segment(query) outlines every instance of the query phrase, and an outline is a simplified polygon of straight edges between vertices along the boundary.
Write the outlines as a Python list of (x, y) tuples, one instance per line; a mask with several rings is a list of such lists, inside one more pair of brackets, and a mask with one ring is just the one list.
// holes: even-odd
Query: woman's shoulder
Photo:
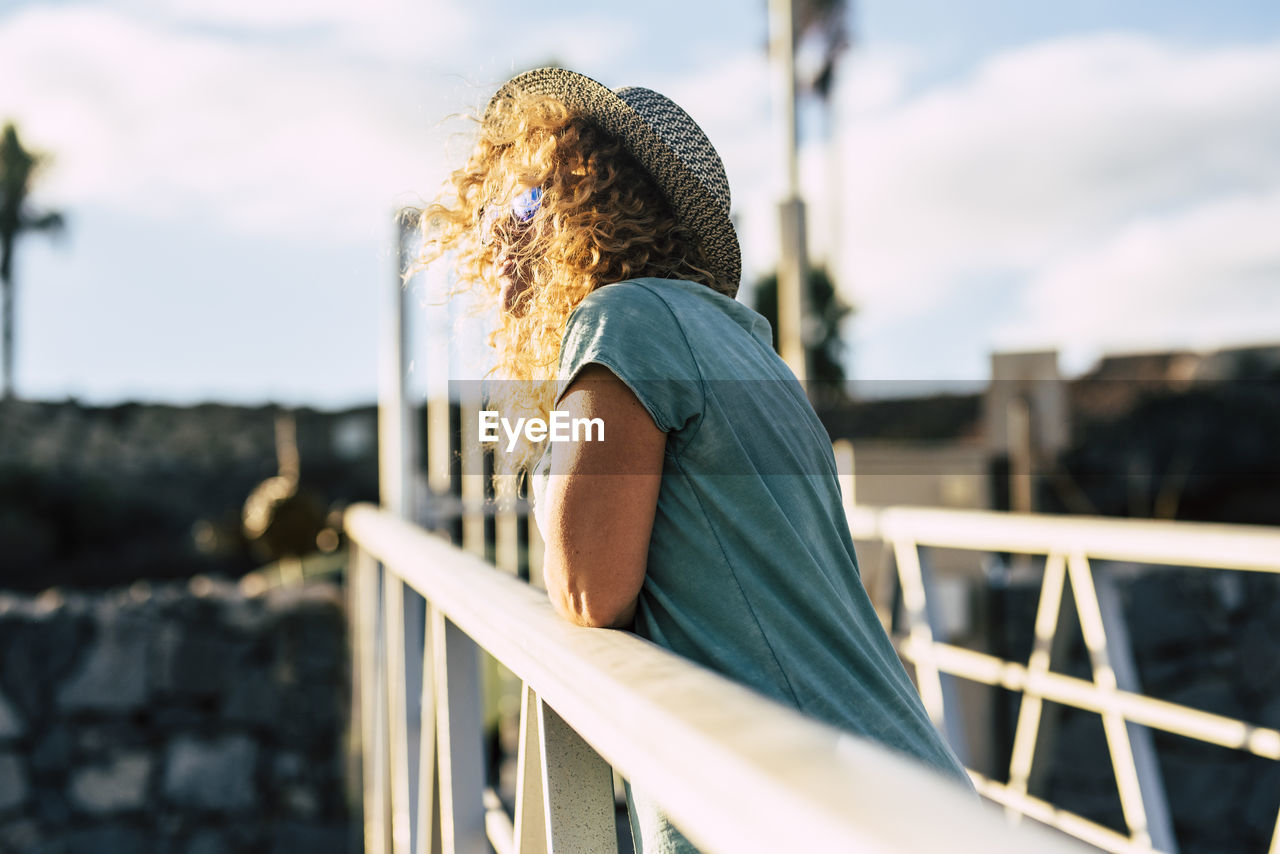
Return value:
[(584, 313), (593, 314), (600, 311), (656, 310), (665, 307), (671, 319), (677, 322), (691, 313), (715, 310), (721, 313), (743, 308), (734, 300), (701, 283), (680, 279), (648, 278), (633, 278), (601, 286), (587, 296), (575, 309), (574, 314)]

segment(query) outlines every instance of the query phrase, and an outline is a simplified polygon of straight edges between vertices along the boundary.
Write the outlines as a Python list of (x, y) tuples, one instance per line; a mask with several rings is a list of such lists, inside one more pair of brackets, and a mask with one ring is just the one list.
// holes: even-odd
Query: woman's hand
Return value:
[(544, 575), (552, 604), (560, 615), (577, 625), (596, 627), (625, 627), (632, 622), (646, 567), (648, 548), (660, 486), (666, 438), (633, 393), (613, 372), (598, 363), (584, 366), (558, 405), (571, 418), (601, 419), (605, 425), (603, 441), (558, 442), (552, 445), (551, 473), (547, 483)]

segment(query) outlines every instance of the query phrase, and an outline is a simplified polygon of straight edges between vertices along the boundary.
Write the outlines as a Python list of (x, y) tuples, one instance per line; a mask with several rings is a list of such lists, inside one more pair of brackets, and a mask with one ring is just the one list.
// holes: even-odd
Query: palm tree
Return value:
[(796, 0), (795, 16), (796, 20), (795, 33), (798, 40), (812, 34), (820, 43), (821, 54), (815, 70), (809, 79), (801, 82), (803, 87), (817, 96), (825, 108), (829, 108), (835, 77), (836, 67), (842, 55), (849, 45), (847, 20), (851, 0)]
[(35, 175), (47, 158), (43, 153), (27, 151), (20, 142), (16, 128), (12, 122), (7, 122), (0, 138), (0, 287), (3, 291), (3, 398), (7, 400), (14, 397), (13, 372), (14, 353), (13, 340), (13, 326), (14, 322), (12, 269), (14, 248), (17, 238), (25, 231), (59, 232), (64, 226), (63, 216), (57, 212), (36, 212), (28, 209), (26, 203)]
[[(826, 269), (810, 267), (808, 271), (806, 300), (809, 330), (806, 336), (806, 360), (810, 370), (807, 377), (808, 393), (812, 401), (826, 405), (844, 402), (847, 398), (843, 357), (846, 346), (841, 334), (841, 324), (857, 310), (842, 299)], [(773, 331), (773, 346), (778, 350), (778, 278), (775, 272), (758, 279), (754, 292), (755, 308), (769, 323)]]

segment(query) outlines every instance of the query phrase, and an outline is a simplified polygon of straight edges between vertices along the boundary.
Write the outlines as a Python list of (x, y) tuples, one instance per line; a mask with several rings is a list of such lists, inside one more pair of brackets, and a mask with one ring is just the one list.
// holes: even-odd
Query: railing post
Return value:
[(617, 854), (617, 837), (612, 768), (554, 710), (539, 698), (537, 704), (539, 734), (541, 738), (542, 788), (546, 804), (546, 823), (549, 854)]
[(442, 849), (441, 839), (438, 778), (438, 755), (436, 749), (436, 695), (433, 677), (432, 640), (432, 605), (424, 601), (422, 612), (424, 630), (419, 652), (420, 671), (419, 740), (419, 748), (416, 777), (414, 854), (438, 854)]
[[(1141, 724), (1126, 722), (1129, 739), (1146, 814), (1147, 824), (1153, 846), (1165, 854), (1177, 854), (1179, 849), (1168, 807), (1164, 783), (1150, 730)], [(1142, 693), (1125, 618), (1115, 580), (1111, 573), (1104, 569), (1093, 573), (1094, 586), (1102, 624), (1118, 689), (1134, 693)]]
[[(349, 812), (353, 819), (349, 839), (349, 847), (353, 854), (364, 850), (363, 822), (365, 809), (364, 798), (364, 785), (365, 723), (370, 711), (364, 701), (364, 683), (371, 675), (364, 667), (364, 629), (361, 611), (360, 576), (358, 570), (362, 549), (352, 540), (347, 547), (347, 562), (344, 579), (350, 674), (350, 706), (346, 750), (346, 793)], [(358, 827), (354, 821), (357, 815), (361, 819)]]
[(384, 568), (383, 587), (383, 651), (386, 673), (387, 728), (389, 791), (391, 823), (392, 854), (409, 854), (411, 841), (411, 808), (409, 796), (409, 780), (408, 717), (406, 687), (404, 606), (404, 585), (402, 580), (388, 569)]
[(389, 854), (391, 847), (387, 762), (387, 718), (385, 671), (382, 645), (378, 641), (381, 632), (379, 614), (379, 568), (376, 560), (364, 549), (355, 549), (351, 570), (356, 604), (355, 615), (354, 650), (358, 679), (363, 774), (363, 849), (366, 854)]
[(542, 737), (538, 709), (541, 703), (536, 693), (525, 682), (522, 691), (514, 833), (516, 854), (547, 854), (546, 796), (543, 787)]
[(522, 690), (521, 723), (515, 832), (516, 854), (605, 854), (617, 852), (617, 831), (612, 768), (549, 706), (526, 683)]
[[(1018, 794), (1027, 795), (1040, 729), (1043, 701), (1037, 679), (1049, 671), (1052, 660), (1066, 578), (1065, 559), (1060, 553), (1048, 556), (1044, 571), (1034, 628), (1034, 645), (1027, 667), (1027, 679), (1019, 709), (1010, 761), (1009, 788)], [(1010, 811), (1011, 818), (1017, 819), (1018, 814)]]
[(945, 712), (940, 676), (935, 660), (933, 646), (934, 640), (926, 609), (927, 601), (919, 560), (918, 545), (914, 540), (898, 534), (892, 539), (904, 603), (908, 617), (910, 654), (916, 671), (917, 682), (924, 706), (935, 726), (941, 732), (945, 732)]
[(442, 848), (445, 854), (488, 854), (483, 796), (484, 778), (478, 650), (475, 642), (433, 606), (430, 610), (432, 654), (436, 695), (437, 747)]
[(460, 491), (463, 509), (461, 545), (463, 549), (482, 558), (486, 556), (486, 541), (484, 504), (486, 493), (482, 446), (479, 442), (478, 430), (480, 403), (468, 397), (464, 397), (459, 406), (461, 428), (460, 433)]
[[(1139, 846), (1151, 846), (1152, 842), (1141, 784), (1129, 736), (1129, 724), (1120, 712), (1104, 704), (1100, 714), (1111, 757), (1123, 813), (1133, 839)], [(1095, 685), (1104, 695), (1114, 694), (1118, 687), (1108, 648), (1108, 643), (1088, 558), (1081, 552), (1068, 556), (1068, 570), (1084, 641), (1089, 651)]]
[[(943, 733), (965, 766), (975, 765), (973, 747), (971, 743), (965, 707), (961, 700), (958, 679), (953, 675), (939, 672), (938, 683), (943, 705)], [(947, 636), (938, 637), (944, 628), (940, 599), (935, 582), (931, 558), (928, 549), (917, 545), (917, 560), (921, 586), (925, 594), (925, 616), (931, 628), (932, 639), (936, 642), (949, 643), (951, 639)]]

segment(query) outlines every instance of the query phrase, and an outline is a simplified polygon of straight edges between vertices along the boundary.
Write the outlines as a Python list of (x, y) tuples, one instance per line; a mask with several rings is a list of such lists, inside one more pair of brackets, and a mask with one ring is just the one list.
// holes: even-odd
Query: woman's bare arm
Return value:
[(604, 441), (557, 442), (552, 445), (552, 467), (546, 490), (547, 522), (544, 574), (551, 602), (561, 616), (579, 625), (597, 627), (622, 627), (631, 624), (645, 573), (648, 547), (659, 491), (666, 437), (627, 386), (613, 372), (597, 363), (584, 367), (561, 400), (559, 408), (573, 418), (601, 418), (605, 424)]

